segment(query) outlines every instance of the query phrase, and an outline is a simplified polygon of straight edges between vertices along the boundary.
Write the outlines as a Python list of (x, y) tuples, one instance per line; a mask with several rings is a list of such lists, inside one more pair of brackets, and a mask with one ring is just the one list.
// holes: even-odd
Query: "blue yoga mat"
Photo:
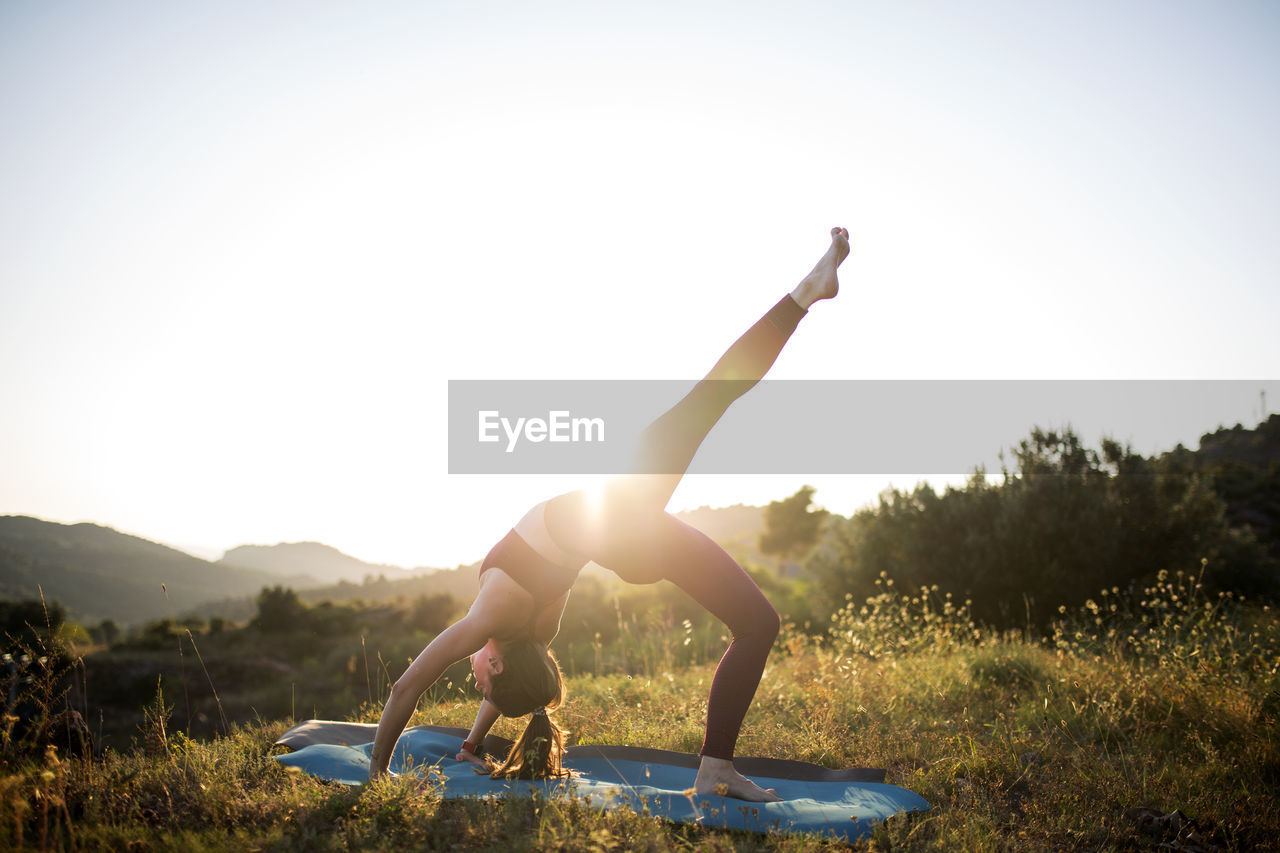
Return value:
[[(580, 746), (567, 749), (565, 764), (576, 776), (565, 780), (497, 780), (475, 772), (472, 765), (454, 760), (467, 731), (451, 727), (421, 726), (407, 729), (398, 741), (390, 766), (393, 772), (435, 776), (444, 797), (527, 796), (536, 791), (548, 797), (577, 797), (600, 809), (627, 807), (675, 821), (758, 832), (816, 833), (854, 840), (871, 833), (874, 824), (896, 814), (925, 811), (931, 807), (921, 796), (900, 787), (883, 783), (884, 771), (863, 769), (836, 770), (789, 760), (749, 758), (735, 759), (736, 767), (763, 787), (775, 788), (784, 801), (776, 803), (751, 803), (734, 798), (709, 795), (686, 796), (683, 792), (694, 785), (698, 756), (668, 751), (620, 746)], [(376, 725), (310, 720), (287, 731), (276, 743), (294, 751), (276, 757), (281, 764), (298, 768), (317, 777), (350, 785), (364, 784), (368, 779), (369, 757)], [(504, 755), (511, 742), (490, 736), (484, 746), (491, 755)]]

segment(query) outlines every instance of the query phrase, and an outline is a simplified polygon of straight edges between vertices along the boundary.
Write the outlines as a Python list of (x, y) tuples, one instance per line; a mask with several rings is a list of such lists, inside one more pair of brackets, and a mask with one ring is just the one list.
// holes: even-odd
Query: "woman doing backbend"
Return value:
[(371, 780), (385, 774), (395, 745), (423, 693), (454, 663), (469, 656), (483, 702), (459, 758), (488, 767), (475, 753), (498, 716), (532, 716), (522, 736), (493, 775), (535, 778), (562, 775), (563, 735), (547, 715), (563, 701), (562, 677), (548, 647), (557, 632), (570, 589), (583, 565), (592, 560), (631, 583), (644, 584), (668, 579), (728, 626), (733, 638), (718, 666), (711, 685), (700, 764), (694, 786), (699, 794), (722, 793), (748, 801), (779, 800), (773, 789), (764, 790), (735, 770), (732, 760), (738, 735), (780, 626), (778, 614), (749, 575), (709, 537), (665, 512), (665, 507), (704, 438), (728, 407), (766, 374), (808, 308), (838, 293), (837, 268), (849, 252), (848, 231), (835, 227), (830, 248), (805, 278), (732, 345), (702, 381), (642, 433), (633, 474), (608, 481), (598, 503), (579, 490), (535, 505), (491, 551), (482, 563), (480, 589), (467, 615), (434, 638), (394, 684), (377, 726), (370, 769)]

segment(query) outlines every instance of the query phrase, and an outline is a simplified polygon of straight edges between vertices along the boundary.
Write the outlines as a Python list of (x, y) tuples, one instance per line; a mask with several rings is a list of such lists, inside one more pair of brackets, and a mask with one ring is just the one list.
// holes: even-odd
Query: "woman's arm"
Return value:
[(376, 779), (386, 773), (395, 744), (415, 709), (419, 698), (443, 673), (449, 666), (483, 647), (491, 635), (489, 621), (478, 618), (477, 608), (473, 606), (472, 612), (437, 635), (417, 657), (393, 686), (381, 716), (375, 736), (370, 767), (370, 780)]
[(465, 742), (476, 745), (475, 753), (463, 749), (456, 755), (456, 760), (470, 762), (483, 768), (487, 766), (487, 762), (482, 757), (480, 748), (487, 734), (500, 715), (499, 708), (487, 699), (483, 699), (479, 708), (475, 721)]

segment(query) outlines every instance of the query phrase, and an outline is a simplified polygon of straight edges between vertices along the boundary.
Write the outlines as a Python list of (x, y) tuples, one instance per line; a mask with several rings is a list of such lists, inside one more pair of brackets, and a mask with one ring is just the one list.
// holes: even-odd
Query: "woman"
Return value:
[(720, 793), (750, 801), (774, 801), (780, 798), (738, 773), (731, 763), (737, 738), (779, 628), (779, 616), (747, 573), (708, 537), (665, 512), (666, 505), (706, 434), (731, 404), (764, 376), (805, 313), (816, 302), (838, 293), (837, 268), (849, 252), (848, 231), (834, 227), (831, 247), (799, 285), (736, 341), (692, 391), (642, 433), (634, 474), (608, 482), (598, 503), (579, 490), (536, 505), (491, 551), (482, 564), (480, 590), (467, 615), (434, 638), (393, 686), (377, 727), (369, 778), (386, 774), (391, 754), (420, 697), (450, 665), (468, 656), (483, 700), (474, 725), (457, 758), (486, 766), (477, 748), (498, 716), (531, 717), (523, 735), (494, 775), (533, 778), (562, 775), (563, 735), (547, 715), (564, 700), (561, 674), (547, 647), (556, 635), (570, 589), (583, 565), (592, 560), (637, 585), (667, 579), (682, 589), (730, 628), (733, 638), (716, 671), (709, 695), (706, 730), (695, 787), (699, 794)]

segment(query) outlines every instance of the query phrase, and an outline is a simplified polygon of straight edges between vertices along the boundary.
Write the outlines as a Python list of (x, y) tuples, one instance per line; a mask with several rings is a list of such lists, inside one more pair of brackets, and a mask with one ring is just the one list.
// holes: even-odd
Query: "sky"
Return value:
[[(769, 376), (784, 379), (1223, 379), (1267, 381), (1280, 377), (1280, 53), (1280, 7), (1268, 2), (700, 2), (38, 3), (0, 4), (0, 513), (97, 523), (211, 556), (239, 544), (319, 540), (373, 563), (446, 566), (477, 560), (534, 502), (579, 485), (573, 478), (448, 474), (447, 382), (460, 379), (696, 379), (734, 338), (810, 270), (837, 224), (853, 233), (839, 299), (814, 307)], [(770, 502), (811, 483), (821, 506), (848, 515), (889, 485), (911, 487), (919, 475), (687, 477), (669, 508)], [(1279, 401), (1249, 390), (1176, 435), (1190, 446), (1216, 426), (1255, 422)], [(1117, 422), (1082, 435), (1094, 444), (1105, 430), (1147, 454), (1170, 448), (1172, 436)], [(1018, 441), (1030, 425), (1013, 424), (978, 454)]]

